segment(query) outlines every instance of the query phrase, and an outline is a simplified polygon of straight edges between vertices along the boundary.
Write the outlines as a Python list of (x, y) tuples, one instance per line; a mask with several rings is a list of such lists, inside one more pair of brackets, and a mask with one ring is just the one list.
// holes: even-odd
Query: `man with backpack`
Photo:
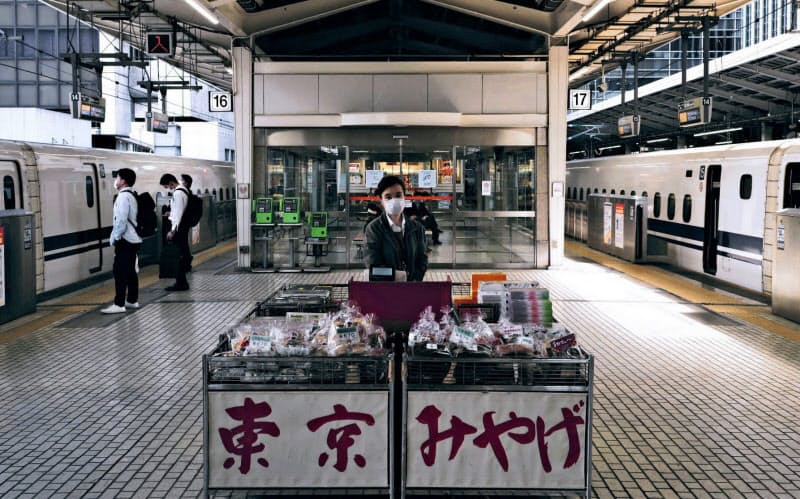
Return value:
[(139, 290), (136, 263), (137, 255), (143, 239), (136, 232), (138, 216), (138, 207), (136, 194), (131, 190), (136, 180), (136, 175), (134, 171), (124, 167), (111, 175), (115, 177), (114, 186), (118, 192), (113, 207), (113, 226), (110, 238), (110, 244), (114, 249), (113, 273), (115, 284), (115, 294), (114, 303), (100, 311), (105, 314), (124, 313), (128, 308), (135, 309), (139, 308), (138, 299)]
[(166, 236), (168, 241), (172, 241), (176, 245), (179, 254), (175, 284), (166, 288), (167, 291), (188, 291), (189, 287), (186, 277), (192, 258), (188, 239), (191, 226), (187, 216), (187, 209), (189, 205), (190, 192), (183, 183), (179, 184), (175, 176), (169, 173), (162, 175), (159, 184), (172, 195), (168, 218), (171, 225), (170, 229)]

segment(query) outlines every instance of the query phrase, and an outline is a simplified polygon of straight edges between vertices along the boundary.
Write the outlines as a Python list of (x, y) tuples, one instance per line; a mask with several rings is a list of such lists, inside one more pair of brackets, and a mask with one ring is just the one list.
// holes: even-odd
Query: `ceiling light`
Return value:
[(597, 0), (594, 4), (585, 14), (582, 18), (582, 22), (587, 22), (593, 17), (604, 7), (612, 1), (610, 0)]
[(734, 127), (732, 128), (728, 128), (717, 130), (694, 133), (693, 136), (696, 137), (704, 136), (722, 133), (739, 131), (742, 130), (742, 127)]
[(229, 66), (225, 66), (225, 70), (227, 73), (232, 75), (233, 73), (233, 71), (231, 67)]
[(204, 18), (214, 25), (219, 24), (219, 21), (215, 13), (213, 12), (206, 6), (198, 0), (183, 0), (188, 4), (196, 11), (201, 14)]
[(618, 145), (614, 145), (601, 147), (598, 148), (598, 151), (601, 151), (619, 148), (622, 146), (620, 144), (616, 144)]
[(666, 138), (662, 138), (647, 140), (646, 143), (650, 144), (664, 142), (671, 140), (672, 139), (668, 138), (664, 137)]
[(369, 153), (369, 151), (367, 150), (353, 150), (350, 152), (362, 154), (367, 153)]
[(718, 145), (732, 144), (732, 140), (727, 140), (725, 141), (719, 141), (714, 144)]

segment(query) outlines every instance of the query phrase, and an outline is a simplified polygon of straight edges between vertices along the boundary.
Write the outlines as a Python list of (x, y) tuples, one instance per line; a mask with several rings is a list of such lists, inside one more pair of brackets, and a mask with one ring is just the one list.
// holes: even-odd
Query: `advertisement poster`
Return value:
[(585, 393), (468, 392), (413, 392), (408, 393), (407, 440), (407, 472), (406, 483), (408, 487), (456, 489), (467, 488), (583, 489), (586, 483), (587, 443), (587, 401)]
[(485, 196), (491, 196), (492, 194), (492, 181), (488, 180), (485, 180), (481, 182), (482, 190), (482, 195)]
[(432, 188), (436, 187), (436, 170), (421, 170), (418, 175), (419, 181), (419, 187), (424, 188)]
[(614, 243), (615, 247), (620, 248), (624, 248), (624, 204), (618, 202), (615, 206), (614, 231)]
[(383, 177), (385, 173), (381, 170), (366, 170), (365, 175), (366, 173), (366, 187), (371, 189), (376, 188), (378, 184)]
[(0, 226), (0, 306), (5, 306), (6, 302), (5, 295), (5, 270), (4, 237), (4, 227)]
[(613, 241), (613, 236), (612, 213), (613, 207), (611, 203), (607, 202), (603, 206), (603, 243), (606, 245), (611, 245)]
[(227, 391), (211, 391), (208, 400), (209, 424), (209, 486), (217, 488), (260, 487), (387, 487), (389, 483), (389, 392), (295, 391), (291, 392)]

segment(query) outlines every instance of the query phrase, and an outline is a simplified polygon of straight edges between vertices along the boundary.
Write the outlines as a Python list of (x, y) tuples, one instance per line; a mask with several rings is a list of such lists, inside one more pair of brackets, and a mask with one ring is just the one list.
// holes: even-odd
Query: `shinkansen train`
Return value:
[[(146, 154), (7, 141), (0, 141), (0, 176), (2, 180), (5, 210), (22, 209), (34, 212), (36, 249), (36, 295), (54, 294), (112, 270), (113, 250), (108, 243), (113, 221), (114, 180), (113, 172), (125, 167), (132, 169), (138, 174), (134, 190), (140, 193), (149, 192), (159, 207), (169, 201), (158, 183), (162, 174), (171, 173), (177, 177), (185, 172), (193, 177), (192, 190), (204, 198), (203, 219), (198, 226), (195, 243), (202, 237), (206, 245), (216, 244), (217, 240), (235, 233), (235, 192), (234, 167), (230, 163)], [(142, 253), (157, 254), (158, 236), (153, 236), (144, 241)]]
[[(590, 193), (647, 197), (647, 260), (668, 263), (679, 269), (711, 275), (722, 281), (769, 295), (772, 290), (772, 265), (776, 234), (776, 212), (783, 208), (800, 208), (800, 139), (784, 140), (657, 152), (572, 161), (567, 164), (567, 204), (584, 210)], [(568, 224), (567, 236), (585, 239), (586, 224)]]

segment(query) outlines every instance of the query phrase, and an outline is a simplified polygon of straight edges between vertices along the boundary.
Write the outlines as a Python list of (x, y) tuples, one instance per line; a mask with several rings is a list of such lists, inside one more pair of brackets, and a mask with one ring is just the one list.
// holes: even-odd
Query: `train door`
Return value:
[(90, 212), (94, 213), (89, 215), (89, 224), (94, 218), (94, 234), (97, 244), (96, 249), (89, 252), (88, 260), (90, 273), (95, 273), (102, 270), (103, 260), (103, 249), (104, 249), (101, 212), (100, 191), (98, 169), (97, 165), (93, 163), (84, 163), (84, 166), (90, 168), (86, 173), (84, 178), (85, 184), (86, 204)]
[(715, 275), (717, 270), (717, 256), (720, 195), (721, 173), (721, 165), (709, 165), (706, 170), (706, 189), (704, 234), (703, 253), (703, 269), (705, 273)]
[(800, 163), (791, 163), (786, 166), (786, 170), (784, 182), (783, 204), (782, 208), (800, 208)]
[(0, 180), (2, 180), (3, 194), (3, 203), (0, 207), (0, 209), (5, 210), (18, 209), (23, 208), (23, 200), (22, 193), (21, 176), (18, 163), (10, 161), (0, 161)]

